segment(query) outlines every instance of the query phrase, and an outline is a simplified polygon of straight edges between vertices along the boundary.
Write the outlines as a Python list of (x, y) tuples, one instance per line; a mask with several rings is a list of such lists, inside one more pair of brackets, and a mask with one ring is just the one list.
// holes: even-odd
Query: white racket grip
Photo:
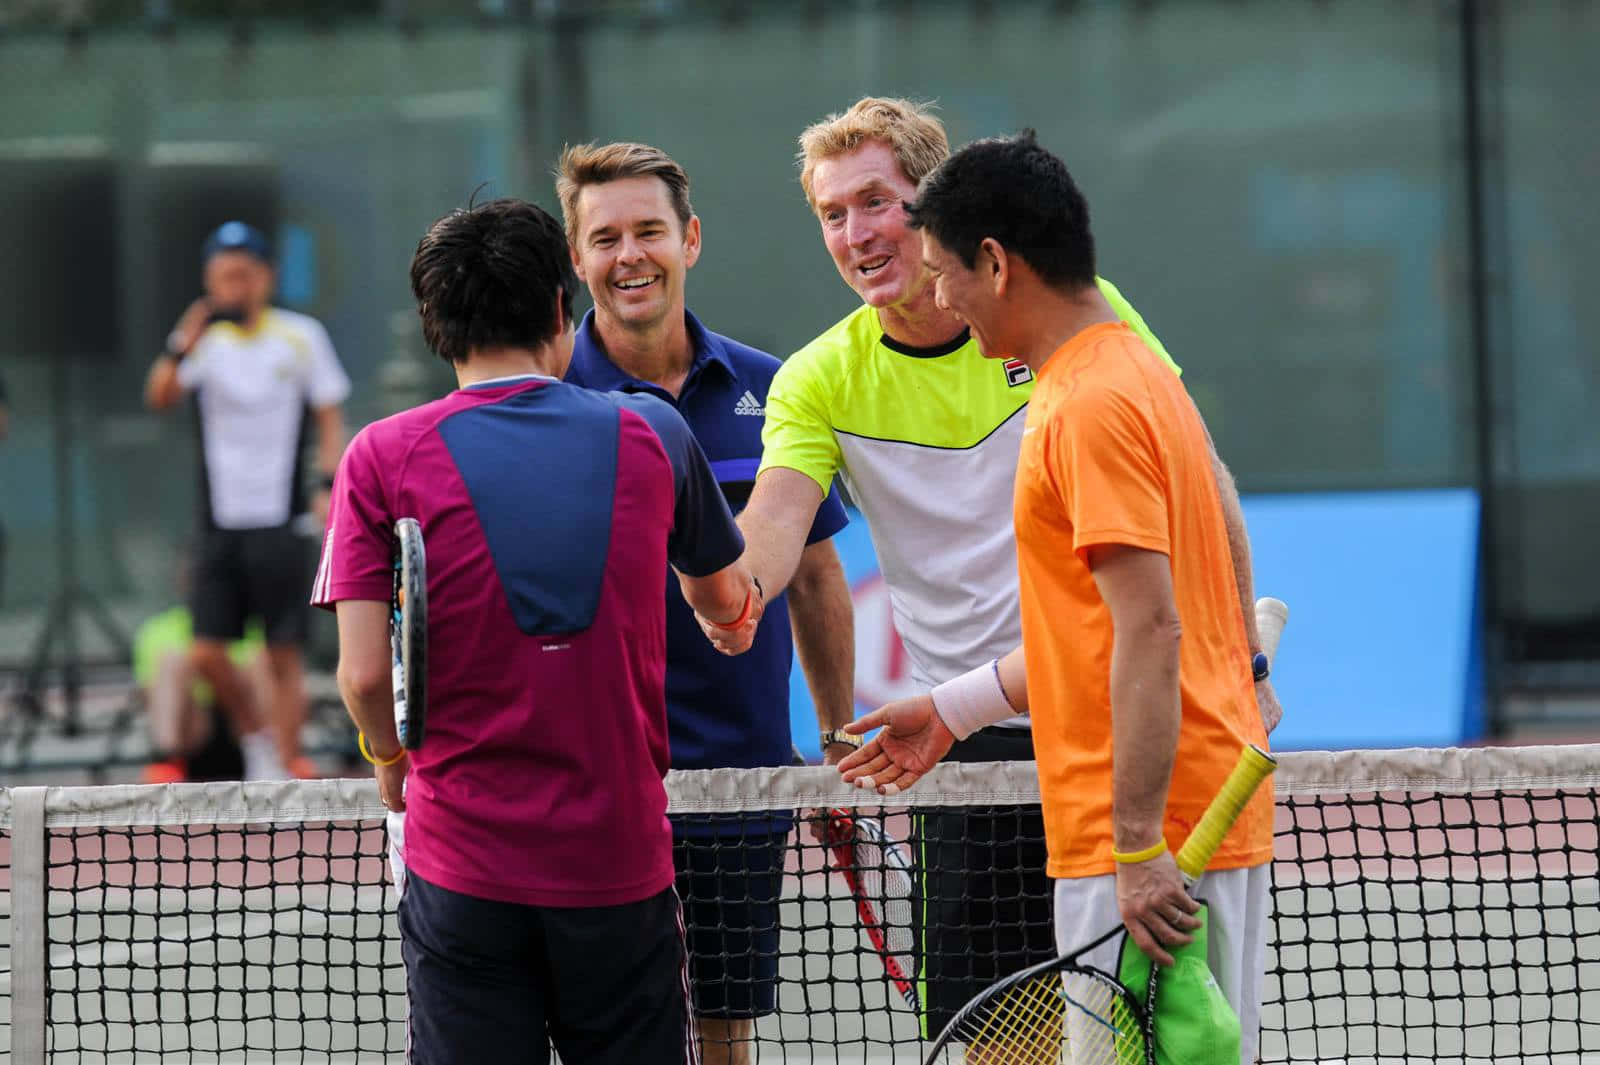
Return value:
[(1269, 662), (1275, 659), (1281, 635), (1289, 616), (1289, 607), (1281, 600), (1269, 597), (1258, 598), (1255, 605), (1258, 633), (1261, 643), (1261, 650), (1267, 655)]

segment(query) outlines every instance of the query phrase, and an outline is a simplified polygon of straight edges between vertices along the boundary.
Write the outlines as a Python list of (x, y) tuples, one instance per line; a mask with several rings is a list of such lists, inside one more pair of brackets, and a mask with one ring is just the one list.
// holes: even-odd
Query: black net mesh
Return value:
[(11, 923), (11, 894), (9, 889), (11, 881), (11, 844), (9, 832), (0, 829), (0, 993), (0, 1032), (0, 1062), (9, 1062), (12, 1042), (10, 989), (12, 980)]
[[(1261, 1059), (1268, 1062), (1537, 1062), (1561, 1065), (1600, 1059), (1600, 770), (1594, 747), (1539, 750), (1288, 755), (1279, 773), (1274, 908), (1263, 987)], [(384, 823), (369, 782), (52, 790), (47, 811), (47, 1045), (51, 1062), (403, 1060), (405, 1045), (405, 983)], [(669, 781), (696, 1000), (715, 1038), (741, 1041), (757, 1061), (919, 1061), (942, 1016), (1002, 971), (1052, 953), (1049, 892), (1029, 764), (945, 767), (908, 795), (885, 799), (842, 788), (822, 768), (675, 774)], [(0, 1025), (11, 1026), (11, 896), (8, 840), (1, 835)]]
[(391, 897), (387, 896), (384, 829), (381, 822), (84, 827), (52, 831), (48, 846), (48, 1046), (51, 1062), (97, 1062), (109, 1060), (249, 1060), (286, 1053), (314, 1060), (367, 1060), (404, 1051), (404, 979)]

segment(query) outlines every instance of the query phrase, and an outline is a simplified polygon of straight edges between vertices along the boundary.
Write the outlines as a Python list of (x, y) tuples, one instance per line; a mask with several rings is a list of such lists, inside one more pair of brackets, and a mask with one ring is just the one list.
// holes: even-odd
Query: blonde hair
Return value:
[(854, 150), (866, 141), (876, 140), (888, 145), (908, 179), (915, 185), (949, 155), (949, 141), (943, 125), (932, 113), (933, 105), (897, 98), (866, 97), (858, 101), (845, 112), (832, 114), (805, 129), (799, 139), (800, 180), (809, 204), (816, 209), (811, 181), (814, 169), (818, 163)]
[(636, 142), (618, 142), (599, 146), (591, 142), (565, 147), (556, 168), (556, 186), (568, 239), (575, 242), (578, 223), (578, 198), (584, 187), (632, 177), (651, 176), (658, 178), (666, 184), (672, 206), (682, 226), (686, 226), (693, 214), (689, 196), (689, 179), (682, 167), (658, 148)]

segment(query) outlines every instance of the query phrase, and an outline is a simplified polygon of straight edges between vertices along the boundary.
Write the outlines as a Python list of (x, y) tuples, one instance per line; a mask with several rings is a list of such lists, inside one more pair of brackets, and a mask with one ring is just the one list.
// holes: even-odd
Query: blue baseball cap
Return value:
[(232, 220), (222, 224), (206, 238), (202, 252), (202, 263), (206, 262), (216, 254), (226, 251), (245, 251), (265, 263), (271, 264), (271, 249), (267, 236), (260, 230), (244, 222)]

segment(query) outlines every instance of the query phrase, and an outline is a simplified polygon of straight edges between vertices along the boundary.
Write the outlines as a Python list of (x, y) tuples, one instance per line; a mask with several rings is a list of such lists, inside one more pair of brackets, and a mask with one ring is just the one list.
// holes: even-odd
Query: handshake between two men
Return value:
[[(752, 646), (765, 606), (765, 597), (760, 581), (752, 574), (745, 573), (746, 586), (742, 608), (736, 616), (728, 617), (725, 611), (720, 613), (726, 620), (715, 620), (707, 614), (708, 606), (689, 596), (689, 587), (680, 574), (686, 598), (695, 609), (695, 616), (707, 638), (721, 653), (731, 656), (742, 654)], [(736, 564), (735, 568), (743, 569), (742, 565)]]

